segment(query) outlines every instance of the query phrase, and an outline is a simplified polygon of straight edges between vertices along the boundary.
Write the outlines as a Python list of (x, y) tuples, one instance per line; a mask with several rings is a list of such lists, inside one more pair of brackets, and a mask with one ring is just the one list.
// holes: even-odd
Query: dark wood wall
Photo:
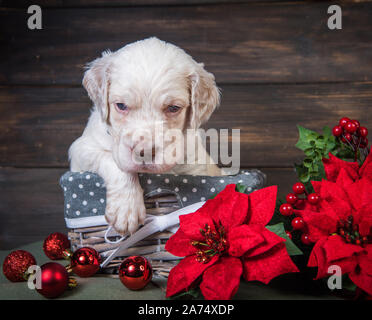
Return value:
[[(64, 230), (63, 209), (63, 198), (58, 182), (60, 175), (68, 169), (67, 150), (72, 141), (81, 134), (89, 114), (90, 102), (81, 85), (83, 66), (108, 48), (115, 50), (127, 43), (154, 35), (180, 46), (214, 73), (223, 94), (221, 106), (208, 123), (208, 127), (241, 129), (241, 161), (244, 168), (259, 167), (267, 174), (270, 184), (279, 184), (281, 194), (286, 194), (295, 178), (291, 165), (302, 156), (294, 147), (297, 138), (296, 123), (319, 130), (325, 125), (334, 125), (342, 115), (360, 119), (364, 125), (372, 127), (372, 1), (339, 1), (343, 11), (343, 30), (331, 30), (327, 28), (327, 7), (335, 2), (319, 1), (260, 1), (164, 0), (160, 1), (142, 0), (137, 1), (70, 0), (32, 1), (0, 0), (0, 249), (8, 248), (44, 238), (48, 233)], [(27, 9), (28, 4), (40, 4), (43, 9), (43, 30), (31, 30), (27, 28)]]

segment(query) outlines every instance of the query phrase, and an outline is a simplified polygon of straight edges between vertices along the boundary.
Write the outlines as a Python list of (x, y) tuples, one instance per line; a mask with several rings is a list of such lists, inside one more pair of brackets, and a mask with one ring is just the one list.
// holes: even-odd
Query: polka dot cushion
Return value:
[[(249, 193), (261, 188), (265, 185), (266, 176), (259, 170), (243, 170), (238, 175), (213, 177), (207, 176), (178, 175), (168, 174), (139, 174), (140, 183), (144, 191), (144, 198), (165, 194), (174, 194), (183, 207), (201, 201), (205, 201), (215, 196), (228, 184), (244, 184), (247, 188), (247, 192)], [(89, 172), (69, 172), (64, 173), (60, 180), (60, 184), (63, 190), (65, 199), (64, 208), (65, 220), (68, 228), (82, 228), (108, 224), (104, 218), (106, 203), (106, 190), (103, 179), (99, 175)]]

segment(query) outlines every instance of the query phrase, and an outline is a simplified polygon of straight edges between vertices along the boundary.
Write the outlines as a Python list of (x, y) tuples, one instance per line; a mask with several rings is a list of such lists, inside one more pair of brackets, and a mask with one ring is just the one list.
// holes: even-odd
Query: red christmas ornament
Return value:
[(25, 281), (24, 275), (30, 266), (36, 265), (36, 261), (33, 255), (27, 251), (21, 250), (17, 250), (10, 253), (5, 259), (3, 263), (3, 272), (6, 278), (12, 282), (16, 282)]
[(59, 296), (65, 292), (69, 285), (69, 278), (68, 273), (65, 267), (58, 263), (53, 262), (49, 262), (41, 266), (41, 289), (36, 288), (37, 291), (42, 295), (47, 298), (55, 298)]
[(290, 231), (286, 231), (286, 234), (288, 237), (289, 238), (292, 240), (292, 233)]
[(125, 259), (122, 263), (119, 268), (119, 276), (121, 281), (128, 289), (135, 290), (139, 290), (143, 288), (151, 281), (152, 277), (152, 269), (151, 265), (148, 260), (140, 256), (132, 256)]
[(50, 234), (44, 241), (43, 246), (43, 250), (47, 257), (51, 259), (51, 260), (55, 260), (62, 259), (64, 256), (64, 252), (68, 249), (70, 248), (70, 243), (66, 235), (63, 234), (58, 232), (57, 232)]
[(70, 265), (73, 272), (77, 275), (81, 277), (89, 277), (97, 273), (100, 267), (100, 263), (101, 261), (100, 256), (96, 250), (92, 248), (87, 247), (83, 247), (73, 252)]

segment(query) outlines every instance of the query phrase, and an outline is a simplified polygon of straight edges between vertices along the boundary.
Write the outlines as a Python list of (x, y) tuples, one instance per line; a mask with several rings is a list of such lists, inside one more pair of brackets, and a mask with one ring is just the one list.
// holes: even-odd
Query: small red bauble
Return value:
[(152, 269), (151, 265), (146, 258), (139, 256), (132, 256), (125, 259), (122, 263), (119, 268), (119, 276), (121, 281), (128, 289), (135, 290), (139, 290), (143, 288), (151, 281), (152, 277)]
[(320, 198), (318, 194), (317, 193), (313, 193), (307, 196), (308, 203), (309, 202), (311, 204), (315, 205), (319, 202)]
[(301, 235), (301, 242), (306, 245), (310, 245), (312, 243), (309, 239), (309, 238), (308, 234), (304, 233)]
[(64, 256), (65, 249), (66, 250), (70, 248), (70, 243), (66, 235), (63, 234), (58, 232), (57, 232), (50, 234), (44, 241), (43, 246), (43, 250), (47, 257), (51, 259), (51, 260), (55, 260), (62, 259)]
[(340, 126), (344, 128), (350, 120), (348, 117), (344, 117), (340, 119), (339, 124)]
[(58, 263), (53, 262), (49, 262), (41, 266), (41, 287), (39, 290), (36, 286), (36, 290), (42, 295), (47, 298), (55, 298), (59, 296), (65, 292), (68, 287), (69, 283), (69, 278), (68, 273), (65, 267)]
[(279, 209), (280, 213), (285, 216), (289, 216), (293, 214), (293, 209), (292, 205), (291, 205), (287, 203), (283, 204), (282, 204)]
[(286, 197), (287, 204), (288, 203), (293, 205), (297, 202), (298, 198), (296, 195), (297, 194), (292, 193), (289, 193)]
[(367, 138), (363, 138), (360, 144), (361, 149), (362, 148), (366, 148), (368, 145), (368, 139)]
[(360, 122), (357, 120), (351, 120), (351, 122), (353, 122), (359, 130), (360, 127)]
[(25, 273), (31, 265), (36, 265), (36, 261), (33, 255), (27, 251), (21, 250), (17, 250), (10, 253), (5, 259), (3, 263), (3, 272), (6, 278), (11, 281), (14, 282), (26, 281), (24, 277)]
[(305, 223), (302, 218), (298, 217), (297, 217), (293, 219), (291, 223), (293, 228), (293, 229), (298, 230), (300, 230), (304, 228), (305, 227)]
[(286, 231), (286, 234), (288, 237), (289, 238), (292, 240), (292, 233), (290, 231)]
[(341, 136), (343, 132), (343, 128), (339, 125), (338, 125), (334, 127), (332, 131), (333, 135), (337, 137)]
[(347, 123), (345, 127), (345, 129), (348, 133), (352, 134), (356, 132), (357, 128), (356, 124), (355, 123), (350, 121), (350, 122)]
[(71, 261), (70, 265), (73, 272), (77, 275), (81, 277), (89, 277), (97, 273), (100, 267), (100, 263), (101, 261), (100, 256), (96, 250), (92, 248), (86, 247), (82, 247), (77, 250), (73, 253), (71, 257)]
[(360, 127), (359, 130), (360, 136), (364, 138), (368, 136), (368, 129), (364, 127)]
[(299, 182), (293, 185), (293, 192), (296, 194), (303, 194), (305, 191), (306, 190), (304, 184)]

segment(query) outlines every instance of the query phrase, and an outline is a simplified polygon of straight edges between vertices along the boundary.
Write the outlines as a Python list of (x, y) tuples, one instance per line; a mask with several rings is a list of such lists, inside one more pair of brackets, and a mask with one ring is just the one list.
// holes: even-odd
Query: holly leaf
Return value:
[(286, 240), (285, 243), (288, 254), (292, 256), (295, 255), (302, 255), (303, 253), (294, 243), (287, 235), (285, 231), (284, 225), (282, 222), (274, 225), (269, 225), (265, 227), (270, 231), (283, 238)]
[(314, 131), (307, 129), (299, 125), (297, 125), (297, 126), (299, 133), (299, 139), (296, 145), (297, 148), (304, 151), (309, 148), (315, 145), (316, 144), (315, 140), (318, 136), (318, 134)]

